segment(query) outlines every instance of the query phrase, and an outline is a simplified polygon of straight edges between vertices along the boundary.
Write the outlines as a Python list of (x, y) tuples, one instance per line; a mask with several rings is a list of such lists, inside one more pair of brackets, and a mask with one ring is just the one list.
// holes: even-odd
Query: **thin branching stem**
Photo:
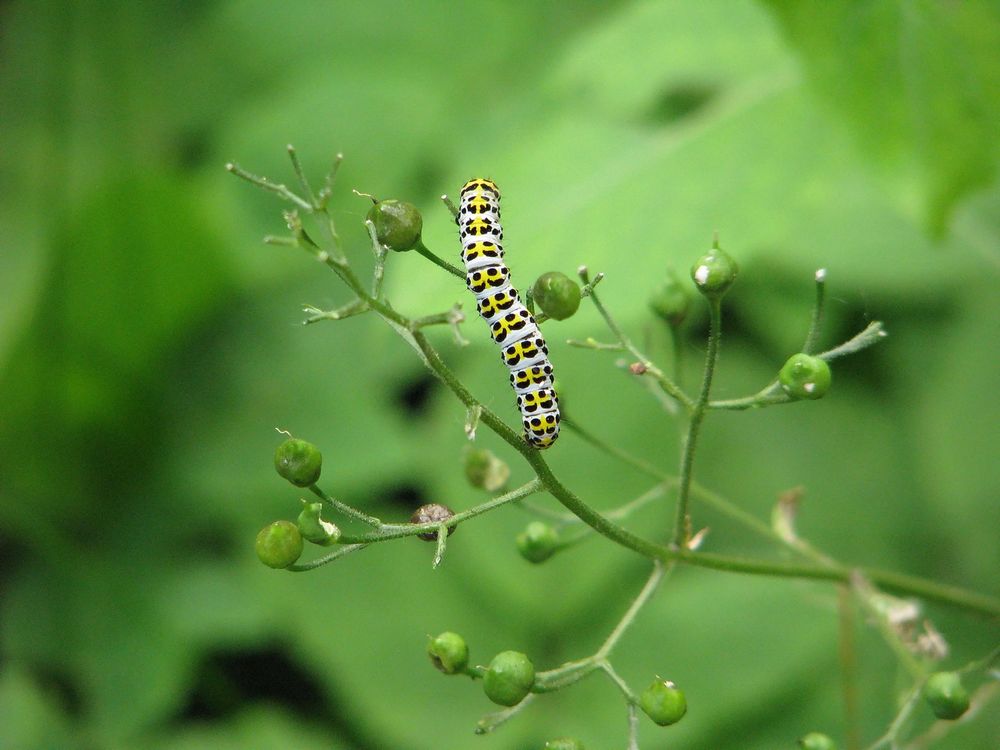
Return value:
[(467, 510), (456, 513), (444, 522), (437, 521), (424, 523), (382, 524), (373, 532), (355, 535), (341, 535), (341, 542), (348, 544), (369, 544), (423, 534), (439, 532), (442, 526), (453, 528), (462, 522), (512, 502), (517, 501), (539, 491), (542, 487), (538, 480), (534, 479), (515, 489), (486, 501)]
[(464, 281), (466, 277), (466, 273), (454, 265), (446, 261), (430, 250), (419, 239), (417, 244), (414, 248), (418, 253), (429, 260), (436, 265), (442, 268), (454, 276), (458, 277)]
[(332, 552), (320, 557), (304, 563), (297, 563), (285, 568), (291, 572), (303, 572), (315, 569), (332, 562), (351, 553), (359, 551), (369, 545), (365, 544), (354, 544), (352, 545), (345, 545)]
[(661, 561), (655, 561), (650, 575), (637, 597), (594, 656), (596, 660), (606, 660), (626, 630), (632, 623), (639, 612), (653, 595), (664, 576), (672, 570), (673, 564), (665, 566)]
[(579, 274), (584, 283), (590, 285), (590, 298), (609, 329), (618, 340), (622, 347), (627, 351), (638, 361), (644, 374), (651, 376), (658, 382), (663, 391), (679, 402), (689, 413), (694, 405), (690, 398), (644, 354), (639, 350), (624, 331), (620, 327), (601, 302), (589, 280), (589, 275), (586, 267), (580, 267)]
[[(789, 403), (795, 400), (780, 390), (779, 380), (775, 379), (756, 394), (747, 397), (709, 402), (709, 409), (741, 410), (764, 407), (779, 404)], [(862, 331), (846, 342), (834, 348), (816, 355), (821, 359), (828, 361), (860, 351), (875, 344), (887, 335), (881, 322), (876, 321), (871, 323)]]
[(377, 529), (382, 527), (382, 522), (377, 518), (366, 514), (347, 504), (342, 502), (327, 494), (318, 485), (314, 484), (308, 488), (312, 493), (338, 511), (348, 516), (365, 524)]
[(825, 309), (826, 275), (826, 269), (818, 269), (814, 275), (816, 296), (809, 330), (802, 348), (802, 353), (812, 354), (818, 343), (822, 330)]
[[(568, 510), (611, 541), (647, 557), (665, 562), (670, 561), (731, 572), (849, 583), (854, 570), (844, 565), (816, 565), (781, 563), (676, 549), (644, 539), (611, 521), (582, 501), (554, 475), (543, 456), (491, 410), (480, 404), (466, 387), (445, 364), (420, 330), (411, 331), (411, 321), (394, 309), (384, 300), (376, 299), (369, 294), (341, 254), (322, 250), (306, 233), (292, 211), (286, 217), (298, 243), (331, 269), (357, 296), (396, 330), (420, 355), (425, 364), (456, 396), (467, 407), (482, 406), (481, 421), (520, 454), (534, 471), (541, 491), (547, 491)], [(863, 574), (874, 584), (887, 590), (913, 595), (967, 609), (982, 615), (1000, 616), (1000, 600), (990, 596), (899, 573), (874, 569), (861, 569)], [(874, 323), (853, 339), (822, 356), (829, 359), (847, 354), (869, 345), (885, 334), (880, 323)], [(231, 164), (226, 167), (235, 174), (294, 203), (304, 210), (312, 211), (313, 207), (283, 186), (279, 186), (250, 174)], [(672, 393), (688, 410), (694, 409), (694, 402), (671, 383)], [(359, 544), (345, 547), (327, 557), (335, 557), (363, 546)], [(591, 289), (591, 295), (600, 312), (603, 308)], [(318, 211), (328, 215), (324, 204)], [(670, 392), (664, 381), (660, 381), (666, 392)], [(314, 560), (308, 567), (323, 563)]]
[(690, 413), (686, 436), (683, 441), (679, 473), (679, 486), (672, 540), (672, 544), (679, 548), (684, 546), (688, 540), (690, 532), (689, 505), (690, 489), (693, 476), (693, 462), (700, 428), (705, 416), (718, 355), (721, 336), (721, 299), (718, 295), (708, 298), (710, 313), (710, 326), (702, 384), (698, 399)]

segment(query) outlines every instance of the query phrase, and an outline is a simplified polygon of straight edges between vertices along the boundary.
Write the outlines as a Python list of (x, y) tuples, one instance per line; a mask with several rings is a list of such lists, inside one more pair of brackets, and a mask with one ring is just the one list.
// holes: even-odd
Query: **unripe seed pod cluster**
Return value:
[(465, 475), (471, 485), (491, 492), (495, 492), (505, 487), (510, 475), (510, 469), (506, 463), (494, 455), (491, 451), (484, 449), (470, 449), (465, 452), (464, 464)]
[(691, 298), (688, 288), (681, 283), (672, 270), (667, 272), (666, 278), (655, 290), (649, 301), (650, 308), (656, 315), (673, 327), (679, 326), (686, 318), (690, 308)]
[(421, 213), (412, 204), (393, 199), (376, 202), (368, 212), (367, 219), (373, 223), (378, 242), (393, 251), (402, 252), (411, 250), (421, 245), (422, 221)]
[(525, 654), (515, 651), (504, 651), (495, 656), (484, 674), (483, 683), (484, 692), (490, 700), (497, 704), (510, 707), (518, 704), (527, 696), (534, 682), (535, 672), (533, 664)]
[(264, 527), (257, 535), (255, 545), (255, 550), (260, 561), (269, 567), (277, 569), (285, 568), (295, 563), (301, 555), (304, 547), (302, 537), (296, 525), (288, 520), (278, 520)]
[(569, 318), (578, 310), (581, 299), (581, 291), (578, 283), (561, 272), (552, 271), (544, 274), (537, 279), (532, 288), (532, 295), (535, 302), (541, 310), (550, 318), (556, 320), (563, 320)]
[(289, 438), (280, 444), (276, 450), (274, 457), (274, 464), (279, 475), (298, 487), (307, 487), (313, 485), (320, 477), (322, 465), (322, 456), (319, 450), (312, 444), (304, 440)]
[(779, 381), (784, 391), (795, 399), (818, 399), (824, 396), (829, 390), (832, 379), (830, 368), (826, 361), (821, 358), (802, 353), (798, 353), (789, 358), (780, 370)]
[(466, 642), (463, 637), (451, 631), (440, 634), (429, 641), (427, 649), (428, 654), (434, 666), (442, 672), (449, 675), (462, 672), (468, 664), (469, 656), (469, 650)]
[(517, 548), (522, 557), (532, 563), (540, 563), (550, 558), (558, 549), (560, 540), (557, 531), (550, 525), (541, 521), (532, 521), (516, 538)]
[(716, 246), (696, 261), (691, 270), (691, 276), (700, 292), (708, 297), (717, 298), (723, 296), (734, 282), (738, 273), (738, 266), (735, 260), (727, 253), (720, 248)]
[(685, 694), (672, 682), (668, 680), (656, 679), (640, 696), (639, 703), (641, 708), (654, 723), (661, 726), (665, 726), (673, 724), (680, 720), (686, 712), (687, 706)]
[(936, 672), (929, 677), (924, 688), (924, 697), (937, 719), (954, 720), (959, 718), (969, 709), (970, 703), (969, 696), (958, 674), (954, 672)]

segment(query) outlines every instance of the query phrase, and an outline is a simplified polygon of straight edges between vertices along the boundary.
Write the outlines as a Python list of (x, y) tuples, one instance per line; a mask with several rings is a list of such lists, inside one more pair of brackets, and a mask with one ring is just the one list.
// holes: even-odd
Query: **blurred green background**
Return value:
[[(0, 643), (0, 748), (538, 748), (551, 736), (574, 733), (592, 748), (623, 747), (626, 723), (619, 695), (599, 677), (537, 702), (491, 737), (472, 737), (475, 720), (492, 708), (476, 684), (436, 674), (423, 654), (427, 634), (459, 630), (481, 664), (502, 648), (527, 651), (541, 669), (594, 651), (643, 582), (647, 563), (597, 538), (534, 568), (517, 556), (512, 538), (530, 518), (514, 507), (475, 520), (453, 537), (443, 568), (431, 571), (432, 546), (409, 540), (375, 547), (304, 576), (266, 570), (253, 555), (253, 535), (270, 519), (295, 516), (299, 494), (272, 471), (278, 426), (323, 448), (325, 489), (369, 512), (400, 520), (425, 499), (465, 508), (485, 499), (462, 479), (463, 409), (425, 375), (412, 351), (372, 315), (302, 328), (302, 303), (332, 308), (348, 299), (333, 275), (300, 252), (260, 244), (262, 235), (283, 232), (280, 202), (225, 173), (226, 161), (290, 182), (285, 143), (295, 143), (311, 177), (319, 180), (338, 150), (346, 155), (332, 202), (350, 256), (366, 276), (371, 254), (361, 221), (369, 204), (350, 189), (413, 201), (424, 210), (426, 244), (457, 260), (456, 229), (436, 198), (476, 174), (494, 177), (503, 191), (508, 260), (521, 287), (548, 269), (605, 271), (604, 299), (635, 338), (666, 364), (670, 341), (645, 302), (669, 266), (685, 271), (717, 232), (744, 272), (730, 296), (716, 396), (737, 397), (761, 388), (805, 336), (815, 268), (827, 267), (832, 300), (824, 345), (834, 345), (879, 318), (892, 335), (876, 348), (835, 364), (833, 392), (820, 403), (710, 418), (696, 466), (698, 479), (764, 519), (779, 491), (806, 486), (801, 532), (842, 561), (887, 567), (996, 594), (1000, 566), (996, 400), (1000, 251), (1000, 8), (996, 2), (609, 2), (603, 3), (35, 2), (0, 4)], [(643, 748), (786, 748), (812, 728), (843, 738), (833, 587), (688, 569), (675, 574), (618, 647), (617, 668), (639, 690), (658, 673), (684, 686), (691, 709), (681, 725), (660, 730), (643, 718)], [(546, 330), (569, 410), (604, 438), (672, 471), (676, 466), (676, 426), (606, 353), (567, 348), (566, 337), (608, 337), (592, 307)], [(549, 455), (554, 469), (594, 507), (612, 508), (644, 492), (649, 482), (566, 434)], [(469, 300), (461, 284), (413, 253), (389, 259), (387, 293), (404, 314), (426, 315)], [(513, 423), (514, 403), (481, 322), (468, 320), (466, 349), (435, 331), (443, 355), (482, 399)], [(888, 650), (869, 629), (859, 633), (863, 736), (871, 742), (890, 721), (900, 680)], [(953, 646), (949, 666), (979, 657), (997, 640), (996, 624), (935, 605), (926, 611)], [(696, 504), (695, 525), (712, 527), (704, 550), (772, 557), (778, 553), (731, 522)], [(938, 747), (989, 747), (1000, 731), (996, 710), (948, 736)], [(696, 381), (706, 322), (701, 314), (686, 328), (687, 384)], [(664, 538), (673, 510), (658, 505), (630, 523), (648, 538)], [(511, 461), (515, 483), (529, 478), (517, 455), (481, 430), (479, 441)]]

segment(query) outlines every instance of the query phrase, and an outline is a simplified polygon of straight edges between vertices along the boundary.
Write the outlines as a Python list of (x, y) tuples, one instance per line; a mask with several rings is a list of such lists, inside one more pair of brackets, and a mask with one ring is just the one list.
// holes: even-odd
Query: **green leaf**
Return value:
[(788, 42), (802, 58), (812, 82), (845, 118), (868, 154), (892, 171), (898, 186), (916, 188), (902, 199), (917, 202), (907, 208), (918, 210), (934, 233), (942, 234), (958, 201), (994, 180), (999, 153), (996, 135), (1000, 128), (1000, 6), (990, 0), (969, 0), (960, 4), (938, 0), (866, 0), (862, 2), (799, 2), (795, 0), (765, 0), (780, 22)]

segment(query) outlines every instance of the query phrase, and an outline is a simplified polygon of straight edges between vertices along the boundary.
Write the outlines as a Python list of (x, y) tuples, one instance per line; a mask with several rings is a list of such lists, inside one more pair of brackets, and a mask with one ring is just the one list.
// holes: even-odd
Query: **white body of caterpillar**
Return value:
[(557, 394), (553, 388), (554, 375), (543, 336), (533, 317), (521, 301), (518, 293), (509, 282), (510, 273), (503, 261), (503, 235), (499, 213), (500, 194), (496, 184), (487, 179), (473, 178), (462, 187), (459, 214), (457, 218), (462, 246), (461, 257), (466, 269), (466, 284), (475, 296), (478, 312), (489, 325), (492, 338), (501, 348), (501, 359), (510, 371), (510, 381), (515, 391), (517, 405), (521, 413), (525, 441), (540, 450), (549, 447), (558, 438), (560, 418)]

